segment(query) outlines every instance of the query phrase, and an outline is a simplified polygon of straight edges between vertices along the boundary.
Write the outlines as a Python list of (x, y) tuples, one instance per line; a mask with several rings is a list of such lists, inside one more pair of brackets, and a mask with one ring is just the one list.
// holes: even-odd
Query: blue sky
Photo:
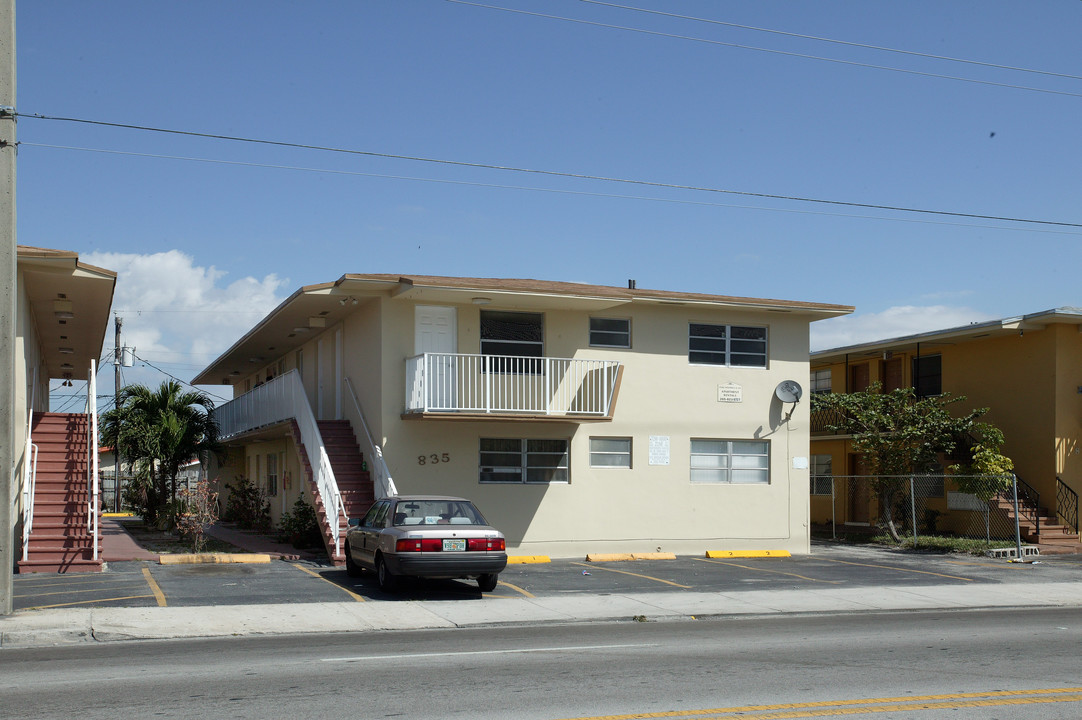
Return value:
[[(771, 195), (1082, 224), (1082, 142), (1079, 131), (1082, 85), (1082, 72), (1082, 2), (1063, 0), (1038, 3), (967, 2), (628, 0), (624, 7), (572, 0), (492, 0), (489, 7), (441, 0), (166, 2), (18, 2), (19, 243), (79, 251), (84, 259), (119, 271), (116, 305), (138, 357), (187, 380), (296, 287), (359, 271), (534, 278), (676, 290), (856, 305), (855, 316), (812, 325), (813, 346), (820, 348), (1082, 303), (1075, 272), (1082, 259), (1082, 228), (920, 214), (198, 138), (27, 117), (38, 114), (442, 160)], [(162, 377), (143, 367), (125, 377), (155, 383)], [(899, 53), (795, 35), (908, 51)]]

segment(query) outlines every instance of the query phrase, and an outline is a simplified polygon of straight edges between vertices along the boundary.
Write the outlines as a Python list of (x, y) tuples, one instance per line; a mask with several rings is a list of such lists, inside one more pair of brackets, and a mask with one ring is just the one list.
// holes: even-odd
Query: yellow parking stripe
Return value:
[(166, 607), (167, 603), (164, 594), (150, 573), (149, 568), (143, 566), (142, 572), (156, 600), (159, 607)]
[(691, 589), (691, 586), (682, 585), (674, 582), (650, 576), (612, 568), (605, 567), (594, 564), (589, 564), (573, 562), (571, 564), (583, 567), (587, 567), (592, 570), (599, 570), (627, 575), (655, 581), (684, 589)]
[(523, 595), (528, 598), (535, 598), (536, 596), (523, 589), (512, 584), (504, 581), (499, 581), (499, 585), (507, 587)]
[(13, 598), (44, 597), (54, 595), (66, 595), (86, 593), (101, 592), (108, 590), (113, 591), (118, 588), (142, 587), (141, 583), (133, 585), (110, 585), (107, 587), (94, 588), (79, 590), (65, 590), (46, 592), (35, 592), (23, 594), (14, 594)]
[(294, 567), (310, 575), (330, 584), (335, 587), (341, 590), (358, 602), (365, 602), (365, 598), (345, 588), (338, 584), (326, 579), (321, 575), (302, 566), (296, 563), (289, 563)]
[(98, 603), (134, 599), (140, 599), (154, 597), (153, 595), (135, 595), (128, 596), (87, 600), (76, 602), (47, 605), (43, 605), (27, 608), (27, 610), (37, 610), (77, 606)]
[(744, 565), (737, 563), (730, 562), (706, 558), (695, 558), (696, 560), (709, 563), (726, 565), (760, 572), (783, 575), (797, 578), (809, 581), (830, 584), (840, 584), (840, 581), (831, 581), (812, 578), (793, 573)]
[[(879, 712), (892, 712), (910, 710), (1033, 704), (1082, 701), (1082, 686), (1069, 688), (979, 692), (845, 700), (739, 706), (692, 710), (580, 717), (567, 720), (647, 720), (655, 718), (702, 718), (737, 715), (741, 720), (772, 720), (782, 718), (821, 717)], [(748, 715), (743, 713), (787, 710), (795, 712)]]
[(877, 564), (861, 563), (831, 559), (820, 557), (815, 557), (814, 560), (859, 566), (881, 568), (895, 570), (903, 572), (931, 575), (944, 578), (961, 580), (969, 582), (973, 581), (973, 578), (969, 578), (926, 571), (914, 570), (902, 567)]

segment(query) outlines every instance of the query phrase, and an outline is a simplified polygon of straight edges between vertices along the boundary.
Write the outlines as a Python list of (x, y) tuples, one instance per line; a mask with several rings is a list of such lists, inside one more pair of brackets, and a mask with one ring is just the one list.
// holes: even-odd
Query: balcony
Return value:
[(406, 386), (405, 417), (433, 417), (469, 419), (487, 419), (519, 417), (535, 420), (596, 421), (611, 419), (620, 378), (621, 368), (619, 361), (441, 353), (426, 353), (406, 359)]

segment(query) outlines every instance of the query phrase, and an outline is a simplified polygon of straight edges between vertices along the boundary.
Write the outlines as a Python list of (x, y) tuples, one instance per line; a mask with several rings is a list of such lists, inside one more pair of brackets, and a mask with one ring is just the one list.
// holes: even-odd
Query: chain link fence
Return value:
[[(1037, 524), (1038, 509), (1027, 504), (1027, 488), (1012, 476), (965, 476), (936, 474), (897, 476), (813, 476), (811, 486), (811, 518), (815, 534), (832, 536), (859, 534), (891, 534), (918, 542), (922, 538), (943, 537), (966, 538), (986, 547), (1001, 547), (1025, 540)], [(1016, 513), (1015, 492), (1019, 493)]]

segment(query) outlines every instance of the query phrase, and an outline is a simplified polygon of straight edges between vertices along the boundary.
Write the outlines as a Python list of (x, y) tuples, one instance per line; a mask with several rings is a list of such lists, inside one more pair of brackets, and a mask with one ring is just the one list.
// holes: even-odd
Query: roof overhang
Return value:
[(977, 323), (935, 331), (822, 350), (811, 353), (810, 359), (813, 366), (880, 355), (884, 352), (922, 351), (934, 352), (935, 348), (998, 337), (1015, 336), (1028, 330), (1039, 331), (1055, 324), (1076, 325), (1082, 333), (1082, 308), (1064, 307), (1015, 317)]
[(86, 381), (91, 360), (98, 360), (105, 338), (116, 280), (115, 272), (80, 262), (76, 252), (22, 246), (17, 246), (17, 267), (34, 317), (44, 364), (50, 378), (68, 378)]
[(404, 301), (434, 304), (490, 306), (494, 308), (527, 311), (559, 310), (601, 312), (636, 303), (692, 305), (785, 313), (805, 317), (811, 321), (853, 313), (854, 308), (850, 306), (673, 292), (524, 279), (465, 278), (435, 276), (404, 276), (389, 274), (345, 274), (335, 282), (303, 287), (290, 296), (228, 350), (194, 378), (194, 384), (227, 384), (305, 343), (313, 333), (336, 323), (358, 306), (380, 296), (392, 302)]

